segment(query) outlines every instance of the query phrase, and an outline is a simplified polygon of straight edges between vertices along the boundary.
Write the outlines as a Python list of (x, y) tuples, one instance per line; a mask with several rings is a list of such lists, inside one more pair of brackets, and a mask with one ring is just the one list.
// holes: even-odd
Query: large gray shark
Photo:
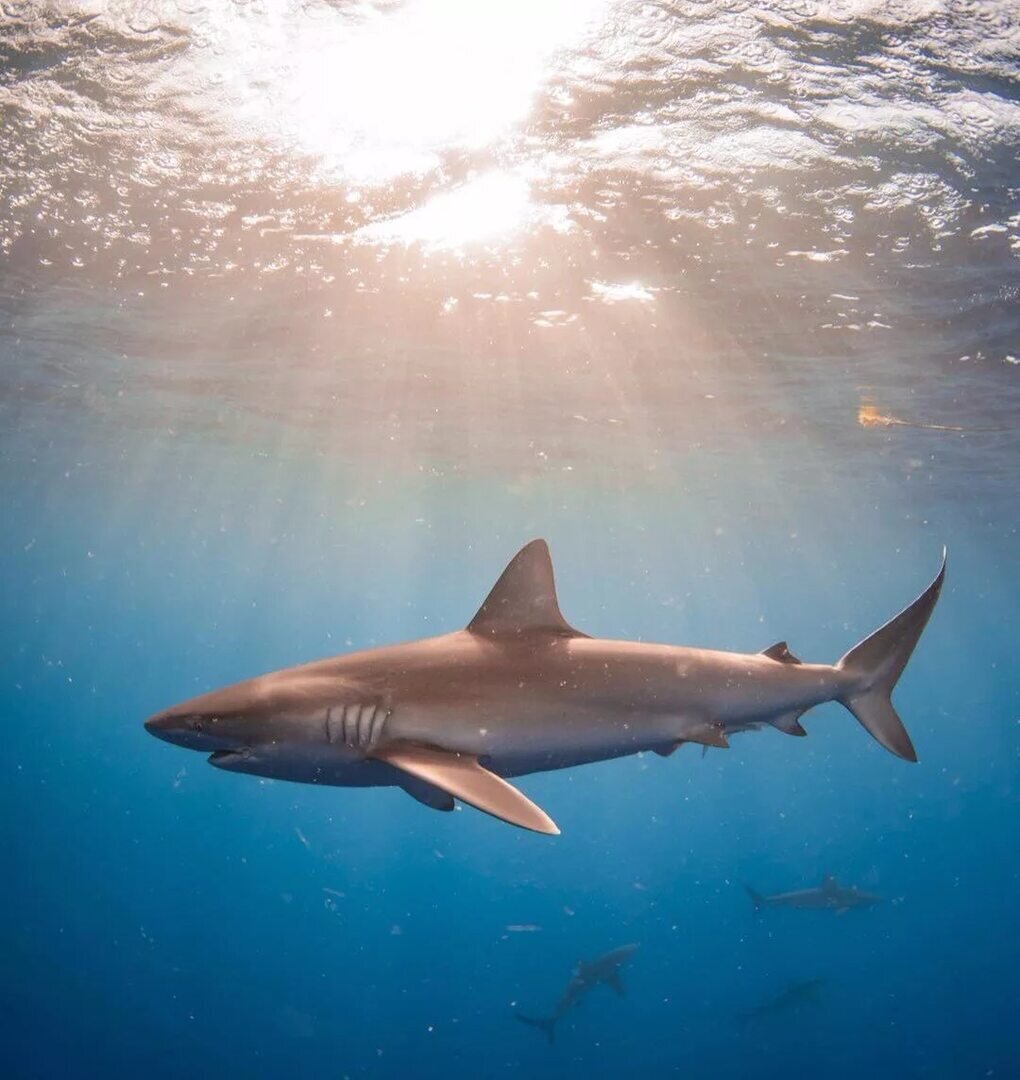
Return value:
[(791, 982), (778, 994), (752, 1009), (737, 1013), (735, 1018), (742, 1024), (763, 1019), (792, 1011), (798, 1011), (805, 1005), (817, 1003), (827, 980), (822, 978)]
[(832, 665), (801, 663), (782, 641), (758, 654), (740, 654), (674, 646), (592, 638), (568, 625), (559, 610), (548, 547), (537, 539), (516, 554), (466, 629), (437, 637), (349, 654), (271, 673), (190, 700), (147, 719), (146, 729), (165, 741), (210, 754), (209, 763), (225, 770), (302, 782), (342, 786), (398, 786), (435, 810), (452, 810), (456, 798), (515, 825), (545, 833), (559, 833), (552, 819), (505, 778), (570, 767), (650, 750), (666, 756), (686, 741), (725, 748), (728, 733), (764, 723), (790, 735), (805, 736), (799, 717), (812, 706), (839, 700), (884, 747), (905, 760), (917, 761), (913, 745), (889, 698), (935, 606), (945, 574), (945, 557), (936, 579), (915, 602)]
[(745, 885), (756, 912), (766, 907), (784, 907), (804, 909), (827, 909), (842, 914), (854, 908), (869, 907), (883, 902), (883, 897), (852, 886), (841, 886), (833, 875), (826, 874), (818, 887), (804, 889), (767, 896), (760, 894), (749, 886)]
[(555, 1042), (555, 1026), (565, 1013), (580, 1003), (583, 998), (597, 986), (603, 984), (610, 986), (621, 998), (627, 995), (620, 974), (620, 967), (629, 960), (638, 948), (638, 944), (629, 944), (613, 950), (589, 962), (581, 961), (576, 965), (566, 989), (549, 1017), (532, 1017), (515, 1012), (516, 1018), (525, 1024), (542, 1029), (551, 1043)]

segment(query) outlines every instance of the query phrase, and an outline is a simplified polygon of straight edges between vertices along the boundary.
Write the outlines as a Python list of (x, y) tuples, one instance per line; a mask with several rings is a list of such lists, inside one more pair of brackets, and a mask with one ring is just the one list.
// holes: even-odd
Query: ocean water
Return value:
[[(0, 5), (0, 802), (0, 1075), (12, 1077), (783, 1077), (798, 1075), (957, 1078), (1017, 1076), (1020, 943), (1020, 543), (1020, 14), (1006, 0), (819, 0), (545, 3), (1, 0)], [(143, 731), (147, 715), (206, 690), (306, 660), (463, 627), (516, 549), (537, 535), (549, 540), (564, 616), (588, 634), (755, 652), (783, 638), (802, 659), (830, 663), (919, 594), (950, 551), (944, 594), (895, 695), (921, 762), (888, 755), (836, 704), (809, 713), (806, 740), (767, 731), (735, 735), (730, 749), (647, 754), (516, 781), (559, 823), (558, 838), (525, 833), (466, 807), (438, 815), (396, 790), (322, 788), (227, 774)], [(513, 1016), (549, 1014), (578, 962), (632, 942), (622, 998), (600, 985), (560, 1021), (555, 1046)], [(744, 884), (768, 894), (817, 885), (827, 873), (885, 898), (864, 911), (753, 910)], [(805, 1000), (745, 1017), (807, 980), (822, 980)]]

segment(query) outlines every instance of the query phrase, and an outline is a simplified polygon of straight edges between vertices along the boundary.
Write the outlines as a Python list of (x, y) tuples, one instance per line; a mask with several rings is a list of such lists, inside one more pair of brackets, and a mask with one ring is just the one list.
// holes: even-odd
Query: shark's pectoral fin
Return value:
[(626, 991), (619, 972), (617, 971), (606, 977), (605, 981), (616, 993), (619, 997), (626, 997)]
[(444, 812), (449, 812), (455, 810), (455, 801), (452, 795), (445, 791), (412, 775), (404, 773), (401, 779), (400, 786), (410, 796), (427, 807)]
[(546, 834), (558, 835), (560, 830), (544, 811), (508, 782), (481, 766), (474, 756), (407, 743), (401, 743), (375, 749), (370, 755), (428, 784), (485, 812), (517, 826)]

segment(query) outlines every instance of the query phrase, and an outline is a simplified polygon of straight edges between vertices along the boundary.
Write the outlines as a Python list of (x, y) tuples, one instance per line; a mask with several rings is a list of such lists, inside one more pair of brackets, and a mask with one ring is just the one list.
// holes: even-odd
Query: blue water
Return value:
[[(1020, 357), (1016, 15), (1009, 4), (603, 4), (587, 22), (556, 5), (523, 6), (450, 51), (469, 16), (444, 4), (345, 5), (57, 5), (9, 2), (0, 21), (0, 844), (0, 1075), (15, 1077), (781, 1076), (970, 1078), (1018, 1073), (1020, 637)], [(549, 541), (565, 618), (589, 634), (755, 652), (783, 638), (802, 659), (830, 663), (919, 594), (950, 549), (945, 592), (894, 696), (921, 759), (912, 766), (886, 753), (836, 704), (806, 715), (807, 740), (769, 731), (734, 735), (730, 749), (640, 756), (517, 781), (563, 830), (558, 838), (525, 833), (468, 808), (438, 815), (396, 790), (325, 789), (227, 774), (143, 731), (146, 716), (208, 689), (303, 661), (463, 627), (517, 548), (538, 535)], [(560, 1022), (555, 1047), (513, 1017), (551, 1012), (577, 963), (631, 942), (641, 946), (624, 970), (625, 999), (600, 986)], [(869, 911), (753, 911), (744, 884), (769, 894), (818, 884), (826, 873), (886, 898)], [(824, 979), (815, 1000), (746, 1023), (741, 1017), (805, 980)], [(340, 55), (366, 92), (327, 86)]]

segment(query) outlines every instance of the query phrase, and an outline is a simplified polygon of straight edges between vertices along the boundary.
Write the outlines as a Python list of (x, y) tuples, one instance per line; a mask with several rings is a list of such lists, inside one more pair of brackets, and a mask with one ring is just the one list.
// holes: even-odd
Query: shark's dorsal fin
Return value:
[(830, 893), (836, 891), (838, 887), (838, 883), (836, 877), (830, 873), (826, 873), (823, 877), (821, 887), (824, 892)]
[(483, 767), (474, 756), (408, 743), (395, 743), (372, 750), (369, 756), (385, 762), (425, 783), (509, 823), (541, 833), (559, 835), (559, 829), (544, 811), (508, 782)]
[(567, 623), (560, 612), (557, 600), (551, 558), (545, 540), (537, 539), (523, 547), (509, 564), (468, 626), (468, 631), (481, 635), (512, 635), (529, 631), (542, 630), (564, 637), (586, 637)]
[(780, 662), (790, 664), (800, 664), (803, 662), (790, 651), (785, 641), (780, 641), (766, 649), (761, 651), (761, 655)]

